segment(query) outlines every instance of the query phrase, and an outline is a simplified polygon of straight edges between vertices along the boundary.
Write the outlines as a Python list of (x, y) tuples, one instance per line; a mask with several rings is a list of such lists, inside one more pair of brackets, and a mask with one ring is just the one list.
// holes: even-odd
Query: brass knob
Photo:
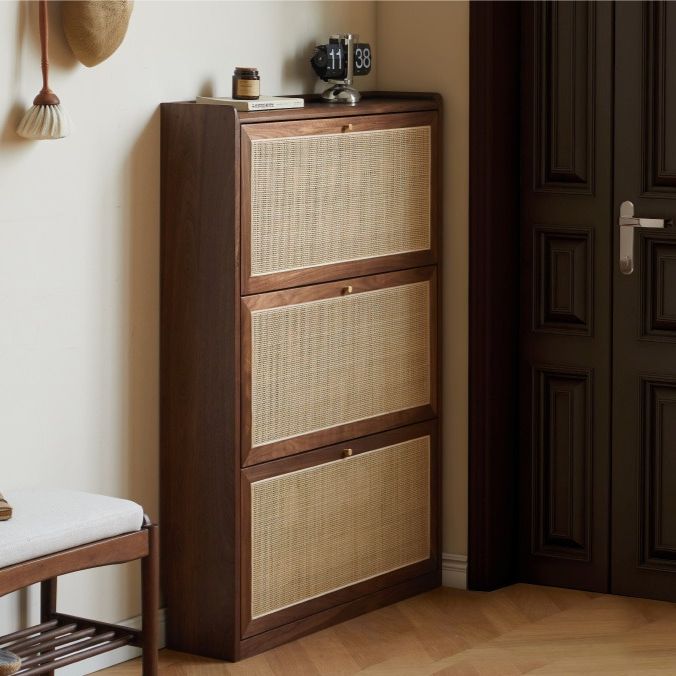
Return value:
[(349, 286), (344, 287), (342, 291), (344, 295), (348, 295), (352, 293), (353, 292), (353, 288), (352, 285), (347, 285)]
[(349, 457), (353, 455), (353, 449), (351, 448), (347, 448), (343, 450), (343, 457), (345, 458)]
[(353, 125), (354, 124), (350, 123), (344, 126), (343, 127), (343, 132), (353, 131)]

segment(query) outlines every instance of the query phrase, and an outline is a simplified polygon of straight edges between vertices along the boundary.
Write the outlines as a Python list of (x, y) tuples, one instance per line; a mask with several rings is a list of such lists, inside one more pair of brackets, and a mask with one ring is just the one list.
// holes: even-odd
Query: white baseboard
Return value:
[(467, 589), (467, 556), (454, 554), (442, 553), (442, 586), (460, 589)]
[[(68, 666), (62, 668), (57, 671), (58, 676), (84, 676), (133, 659), (141, 655), (140, 648), (124, 647), (94, 657), (90, 659)], [(161, 608), (159, 617), (160, 623), (160, 648), (164, 647), (166, 642), (166, 617), (165, 610)], [(135, 629), (141, 629), (141, 615), (133, 618), (117, 623)]]

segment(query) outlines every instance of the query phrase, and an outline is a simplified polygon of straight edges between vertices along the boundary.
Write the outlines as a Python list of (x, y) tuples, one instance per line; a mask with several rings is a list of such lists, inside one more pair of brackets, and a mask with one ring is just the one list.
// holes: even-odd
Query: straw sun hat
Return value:
[(133, 7), (133, 0), (73, 0), (62, 3), (62, 19), (65, 36), (74, 55), (84, 65), (90, 67), (97, 65), (112, 55), (121, 44), (125, 36)]

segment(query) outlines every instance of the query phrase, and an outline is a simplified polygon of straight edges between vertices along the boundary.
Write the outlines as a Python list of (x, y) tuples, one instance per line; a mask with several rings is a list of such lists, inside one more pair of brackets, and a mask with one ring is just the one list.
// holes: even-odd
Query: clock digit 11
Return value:
[(331, 70), (335, 72), (341, 73), (343, 69), (342, 60), (343, 52), (341, 44), (332, 44), (329, 52), (329, 56), (331, 60)]

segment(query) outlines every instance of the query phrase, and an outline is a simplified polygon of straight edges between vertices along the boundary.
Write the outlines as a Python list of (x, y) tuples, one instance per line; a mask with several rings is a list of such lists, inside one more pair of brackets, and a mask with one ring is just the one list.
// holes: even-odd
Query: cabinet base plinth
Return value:
[(234, 662), (247, 658), (350, 619), (357, 616), (380, 608), (441, 586), (441, 569), (426, 574), (339, 605), (241, 641), (233, 652), (225, 645), (200, 646), (197, 650), (183, 642), (173, 642), (169, 632), (167, 648), (222, 660)]

